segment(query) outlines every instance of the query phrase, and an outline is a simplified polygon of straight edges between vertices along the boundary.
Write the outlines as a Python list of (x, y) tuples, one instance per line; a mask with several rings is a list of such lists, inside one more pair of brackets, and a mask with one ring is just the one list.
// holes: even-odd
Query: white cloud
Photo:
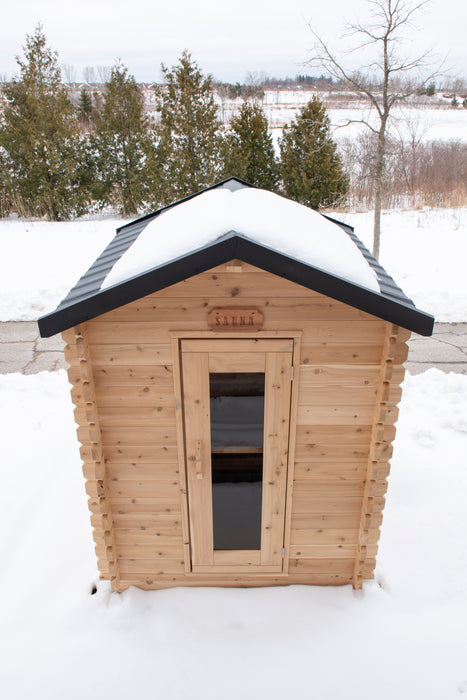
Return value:
[[(160, 61), (172, 65), (184, 48), (190, 50), (203, 69), (225, 80), (242, 80), (248, 70), (263, 70), (278, 76), (300, 72), (311, 43), (307, 20), (329, 37), (339, 37), (344, 21), (367, 14), (368, 3), (364, 0), (356, 0), (350, 8), (345, 0), (329, 0), (322, 8), (304, 0), (272, 0), (257, 2), (238, 0), (231, 4), (208, 0), (180, 0), (176, 3), (157, 3), (147, 0), (134, 0), (130, 3), (121, 0), (93, 2), (85, 0), (78, 4), (56, 1), (19, 0), (2, 9), (3, 26), (7, 27), (0, 50), (0, 72), (10, 74), (16, 70), (14, 55), (20, 53), (26, 34), (32, 32), (37, 21), (42, 20), (50, 45), (59, 52), (61, 62), (74, 64), (80, 72), (85, 65), (111, 64), (119, 56), (141, 80), (159, 79)], [(440, 55), (451, 54), (448, 63), (462, 73), (467, 73), (467, 52), (464, 34), (466, 6), (455, 0), (434, 0), (418, 17), (416, 23), (420, 30), (412, 32), (412, 46), (407, 48), (416, 52), (433, 47)]]

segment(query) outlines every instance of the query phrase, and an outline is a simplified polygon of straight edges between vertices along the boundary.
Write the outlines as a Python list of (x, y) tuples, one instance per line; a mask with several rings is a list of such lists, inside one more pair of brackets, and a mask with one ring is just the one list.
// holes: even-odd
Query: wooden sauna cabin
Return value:
[(416, 308), (354, 235), (352, 228), (277, 195), (231, 179), (124, 226), (54, 312), (38, 320), (42, 337), (62, 332), (64, 339), (99, 570), (118, 592), (132, 585), (147, 589), (175, 586), (257, 586), (305, 584), (362, 586), (362, 581), (373, 577), (408, 341), (411, 331), (430, 336), (434, 318)]

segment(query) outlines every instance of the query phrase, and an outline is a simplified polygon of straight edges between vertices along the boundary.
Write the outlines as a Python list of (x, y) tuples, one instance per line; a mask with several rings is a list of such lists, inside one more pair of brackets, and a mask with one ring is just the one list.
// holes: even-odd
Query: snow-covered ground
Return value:
[[(467, 110), (414, 109), (398, 110), (393, 113), (389, 131), (394, 137), (409, 141), (413, 138), (416, 142), (421, 141), (442, 141), (457, 140), (463, 142), (467, 141)], [(376, 113), (371, 113), (366, 109), (347, 108), (343, 109), (329, 109), (328, 113), (331, 123), (331, 132), (334, 139), (338, 142), (343, 139), (351, 139), (367, 131), (367, 127), (359, 122), (364, 119), (376, 127), (378, 123)], [(285, 107), (281, 109), (270, 108), (265, 110), (275, 141), (282, 135), (283, 126), (293, 120), (298, 115), (298, 110), (291, 107)]]
[[(149, 592), (132, 589), (121, 595), (111, 593), (107, 584), (98, 581), (68, 383), (64, 372), (0, 376), (0, 481), (2, 488), (0, 515), (0, 698), (7, 700), (77, 700), (147, 698), (226, 700), (293, 697), (299, 700), (452, 700), (467, 692), (467, 465), (467, 377), (430, 370), (405, 381), (375, 581), (365, 583), (362, 593), (349, 588), (288, 587), (265, 589), (183, 589)], [(0, 222), (0, 320), (33, 319), (53, 308), (114, 235), (118, 220), (112, 219), (56, 224), (10, 220)], [(416, 303), (442, 321), (467, 320), (467, 284), (464, 269), (467, 250), (466, 209), (393, 212), (383, 215), (382, 262)], [(371, 245), (371, 215), (354, 213), (340, 217), (352, 224), (367, 245)]]
[(97, 577), (68, 384), (64, 372), (26, 376), (15, 374), (0, 376), (0, 412), (4, 438), (0, 443), (0, 476), (2, 487), (0, 515), (0, 697), (5, 700), (76, 700), (148, 698), (220, 700), (295, 698), (302, 700), (453, 700), (467, 693), (467, 510), (466, 506), (467, 478), (467, 377), (433, 370), (405, 380), (375, 581), (365, 583), (362, 593), (349, 588), (290, 587), (265, 589), (179, 589), (151, 592), (132, 589), (121, 595), (110, 593), (107, 583), (99, 583), (96, 596), (89, 593)]
[[(45, 313), (52, 311), (112, 238), (116, 228), (123, 221), (111, 218), (62, 223), (32, 222), (12, 218), (0, 221), (0, 321), (19, 320), (32, 320)], [(418, 211), (391, 210), (383, 214), (382, 224), (383, 228), (381, 262), (408, 296), (412, 298), (420, 309), (433, 314), (437, 321), (454, 322), (467, 321), (467, 277), (464, 264), (467, 259), (467, 208), (451, 209), (425, 209)], [(335, 217), (355, 226), (356, 233), (371, 250), (372, 244), (372, 215), (368, 213), (344, 213)]]
[(47, 311), (52, 311), (115, 235), (116, 228), (126, 222), (114, 218), (79, 220), (74, 222), (56, 223), (35, 220), (31, 221), (12, 217), (0, 221), (0, 248), (2, 252), (0, 259), (0, 321), (17, 320), (34, 320)]
[[(393, 111), (390, 132), (394, 137), (398, 137), (408, 141), (413, 137), (416, 141), (447, 141), (452, 140), (467, 141), (467, 109), (421, 109), (407, 108)], [(363, 118), (375, 126), (379, 124), (375, 113), (369, 113), (367, 109), (348, 109), (330, 109), (328, 113), (331, 121), (333, 136), (338, 140), (342, 138), (353, 138), (368, 129), (363, 125), (357, 122)]]
[[(437, 322), (461, 322), (467, 320), (467, 276), (466, 272), (467, 250), (467, 207), (451, 209), (394, 210), (385, 211), (382, 216), (381, 263), (403, 290), (416, 304), (419, 308), (432, 314)], [(357, 235), (371, 251), (373, 236), (373, 213), (348, 213), (336, 216), (354, 227)]]
[[(377, 125), (377, 116), (375, 112), (368, 109), (368, 105), (361, 99), (351, 99), (346, 92), (341, 94), (302, 90), (280, 90), (276, 91), (265, 91), (264, 98), (261, 103), (270, 125), (277, 137), (282, 131), (283, 126), (293, 120), (301, 108), (315, 96), (319, 97), (326, 105), (332, 128), (334, 139), (353, 138), (366, 127), (356, 123), (363, 118), (373, 124)], [(456, 109), (450, 106), (451, 98), (445, 98), (440, 94), (427, 103), (418, 105), (417, 98), (405, 106), (392, 109), (390, 128), (393, 134), (401, 136), (406, 139), (415, 136), (417, 140), (447, 140), (454, 139), (467, 142), (467, 110), (462, 107), (462, 96), (458, 96), (459, 105)], [(243, 98), (222, 100), (218, 95), (216, 99), (218, 105), (220, 118), (227, 125), (243, 104)]]

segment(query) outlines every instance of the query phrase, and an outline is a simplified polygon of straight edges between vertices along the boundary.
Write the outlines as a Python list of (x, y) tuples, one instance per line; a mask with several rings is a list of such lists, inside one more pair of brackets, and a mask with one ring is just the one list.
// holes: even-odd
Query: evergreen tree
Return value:
[(109, 80), (105, 85), (104, 104), (95, 118), (95, 131), (91, 138), (92, 149), (96, 154), (95, 160), (96, 178), (94, 190), (96, 198), (102, 206), (109, 205), (118, 207), (122, 216), (135, 215), (148, 199), (151, 188), (151, 175), (150, 165), (152, 146), (152, 135), (149, 120), (144, 110), (144, 99), (143, 94), (134, 77), (130, 75), (127, 68), (118, 63), (112, 68)]
[(188, 53), (184, 51), (177, 65), (170, 70), (162, 65), (165, 84), (157, 93), (160, 122), (157, 129), (158, 144), (156, 152), (158, 176), (158, 182), (155, 194), (158, 205), (165, 205), (179, 198), (184, 197), (214, 183), (220, 176), (222, 167), (221, 152), (221, 125), (217, 117), (217, 109), (214, 99), (211, 77), (204, 77), (199, 68)]
[(83, 86), (81, 89), (79, 99), (77, 111), (79, 120), (82, 125), (86, 127), (90, 125), (94, 109), (92, 103), (92, 99), (87, 89)]
[(334, 204), (348, 192), (348, 179), (344, 173), (342, 163), (334, 142), (330, 135), (330, 121), (324, 106), (318, 98), (314, 97), (300, 112), (296, 119), (284, 127), (283, 135), (279, 142), (281, 158), (281, 171), (284, 193), (299, 202), (313, 208)]
[(4, 85), (2, 90), (5, 104), (0, 124), (0, 146), (10, 182), (10, 196), (22, 213), (34, 216), (45, 216), (52, 220), (59, 220), (84, 211), (86, 194), (80, 181), (77, 166), (80, 145), (77, 121), (65, 87), (61, 81), (61, 74), (56, 52), (47, 47), (42, 27), (38, 24), (33, 35), (27, 36), (23, 59), (17, 57), (20, 73), (13, 81)]
[(232, 118), (230, 125), (230, 130), (226, 137), (226, 150), (224, 170), (225, 177), (235, 176), (257, 186), (272, 190), (276, 188), (279, 178), (279, 170), (276, 162), (272, 137), (268, 127), (268, 122), (263, 110), (259, 104), (255, 103), (244, 102), (238, 115)]

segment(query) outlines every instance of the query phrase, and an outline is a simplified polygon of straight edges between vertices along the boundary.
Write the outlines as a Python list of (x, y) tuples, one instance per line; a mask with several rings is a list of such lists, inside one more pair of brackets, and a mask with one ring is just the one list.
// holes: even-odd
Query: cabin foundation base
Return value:
[(332, 577), (292, 580), (282, 578), (269, 581), (262, 579), (240, 580), (233, 579), (223, 580), (212, 580), (203, 582), (191, 579), (171, 581), (162, 581), (155, 579), (149, 579), (143, 582), (137, 581), (122, 581), (115, 587), (112, 586), (112, 590), (121, 593), (131, 587), (135, 587), (144, 590), (161, 590), (169, 588), (184, 587), (208, 587), (231, 588), (272, 587), (284, 587), (293, 585), (312, 586), (345, 586), (351, 584), (352, 580), (344, 577), (337, 576)]
[[(370, 580), (374, 578), (373, 572), (368, 572), (368, 574), (358, 578), (336, 574), (320, 574), (301, 576), (290, 576), (286, 574), (275, 577), (256, 576), (244, 577), (219, 576), (207, 579), (191, 575), (182, 578), (178, 577), (147, 577), (143, 579), (131, 579), (118, 581), (114, 579), (110, 581), (112, 591), (122, 593), (131, 587), (135, 587), (144, 590), (160, 590), (178, 587), (215, 587), (238, 588), (261, 587), (275, 587), (296, 585), (309, 586), (341, 586), (352, 585), (353, 590), (362, 590), (364, 580)], [(100, 576), (100, 580), (110, 580), (105, 576)]]

